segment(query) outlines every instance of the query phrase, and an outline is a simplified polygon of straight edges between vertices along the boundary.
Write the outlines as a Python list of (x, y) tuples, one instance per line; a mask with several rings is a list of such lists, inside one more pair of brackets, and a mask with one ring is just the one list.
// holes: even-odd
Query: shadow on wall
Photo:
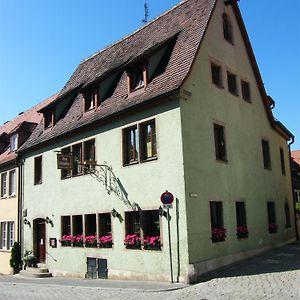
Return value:
[(267, 251), (264, 253), (253, 257), (241, 262), (201, 275), (198, 282), (210, 281), (211, 279), (227, 277), (248, 276), (269, 273), (292, 271), (296, 270), (300, 270), (300, 242), (294, 242), (296, 243), (289, 244), (279, 248)]

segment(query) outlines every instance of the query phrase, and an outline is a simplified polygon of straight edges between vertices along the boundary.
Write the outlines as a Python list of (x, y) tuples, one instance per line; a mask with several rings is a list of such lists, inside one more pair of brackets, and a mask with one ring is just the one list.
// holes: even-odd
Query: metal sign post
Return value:
[(171, 283), (174, 283), (173, 276), (172, 256), (172, 254), (171, 238), (170, 221), (170, 214), (169, 209), (172, 208), (172, 204), (174, 200), (174, 198), (173, 194), (167, 191), (161, 195), (161, 201), (163, 205), (163, 207), (167, 209), (167, 213), (168, 231), (169, 249), (170, 265), (171, 279)]

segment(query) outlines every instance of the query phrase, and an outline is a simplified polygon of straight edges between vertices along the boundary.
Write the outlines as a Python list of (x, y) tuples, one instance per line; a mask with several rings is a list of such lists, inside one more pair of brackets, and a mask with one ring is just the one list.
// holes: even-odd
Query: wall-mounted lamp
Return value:
[(113, 208), (111, 212), (111, 214), (114, 218), (119, 216), (119, 213)]
[(164, 217), (162, 216), (166, 217), (167, 216), (167, 212), (160, 206), (158, 210), (159, 214), (159, 216)]
[(30, 228), (31, 226), (31, 224), (27, 218), (24, 218), (23, 221), (24, 224), (29, 226)]
[(47, 216), (45, 219), (45, 223), (50, 224), (53, 228), (53, 221)]

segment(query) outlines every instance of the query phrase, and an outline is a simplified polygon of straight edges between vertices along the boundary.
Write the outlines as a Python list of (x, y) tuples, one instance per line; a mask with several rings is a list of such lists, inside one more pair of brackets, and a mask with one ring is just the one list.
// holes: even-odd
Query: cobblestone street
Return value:
[[(72, 299), (120, 299), (124, 300), (129, 299), (156, 299), (161, 298), (173, 300), (177, 299), (218, 300), (216, 299), (232, 300), (249, 299), (253, 300), (260, 299), (275, 299), (277, 300), (300, 299), (300, 243), (286, 246), (270, 251), (241, 263), (208, 275), (204, 278), (206, 281), (189, 287), (160, 283), (123, 282), (112, 281), (61, 279), (62, 278), (39, 279), (32, 280), (9, 276), (0, 276), (0, 300), (17, 300), (21, 299), (32, 300), (56, 300), (65, 298)], [(172, 288), (180, 288), (176, 290), (168, 290)]]

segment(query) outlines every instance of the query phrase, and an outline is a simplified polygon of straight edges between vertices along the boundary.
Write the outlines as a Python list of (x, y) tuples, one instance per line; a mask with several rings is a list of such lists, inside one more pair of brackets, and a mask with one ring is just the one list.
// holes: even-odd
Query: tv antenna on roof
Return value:
[(145, 24), (148, 22), (149, 12), (149, 8), (147, 2), (148, 1), (145, 1), (144, 6), (144, 14), (145, 12), (144, 17), (145, 18), (141, 21)]

